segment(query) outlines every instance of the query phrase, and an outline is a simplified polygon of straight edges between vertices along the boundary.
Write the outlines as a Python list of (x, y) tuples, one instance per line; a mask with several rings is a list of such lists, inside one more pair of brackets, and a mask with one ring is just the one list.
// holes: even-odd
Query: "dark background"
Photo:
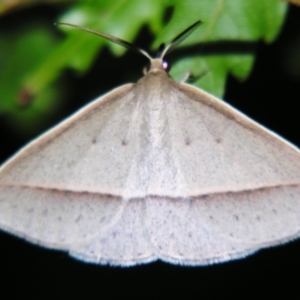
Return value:
[[(36, 246), (4, 233), (0, 231), (0, 293), (8, 299), (29, 297), (43, 299), (83, 299), (119, 297), (174, 297), (186, 298), (195, 297), (203, 299), (221, 297), (251, 298), (273, 297), (289, 299), (299, 297), (300, 279), (300, 240), (295, 242), (261, 251), (244, 259), (206, 267), (180, 267), (160, 262), (129, 268), (106, 267), (87, 264), (71, 258), (65, 253), (49, 250)], [(225, 99), (234, 106), (268, 128), (276, 132), (299, 147), (300, 143), (300, 122), (299, 118), (300, 108), (300, 75), (285, 67), (293, 49), (291, 44), (300, 38), (300, 9), (293, 6), (290, 10), (282, 32), (276, 42), (270, 45), (259, 43), (257, 50), (257, 57), (253, 72), (248, 80), (242, 84), (229, 77)], [(69, 81), (74, 87), (71, 97), (73, 106), (66, 106), (64, 111), (53, 121), (53, 125), (62, 117), (69, 114), (98, 95), (107, 91), (114, 86), (128, 82), (124, 69), (136, 67), (138, 77), (141, 63), (134, 53), (129, 53), (117, 60), (107, 52), (96, 63), (87, 77), (80, 80), (70, 73), (66, 75)], [(6, 133), (4, 139), (7, 148), (0, 160), (3, 161), (27, 141), (21, 138), (16, 141), (9, 128), (2, 126), (1, 131)], [(31, 17), (39, 15), (53, 21), (58, 12), (53, 9), (47, 10), (42, 6), (32, 10)], [(149, 44), (149, 36), (147, 32), (136, 42), (146, 49)], [(22, 15), (17, 13), (9, 17), (17, 19), (16, 25), (22, 23)], [(103, 70), (107, 71), (106, 81), (100, 80)], [(300, 48), (298, 42), (298, 53)], [(136, 65), (131, 65), (136, 61)]]

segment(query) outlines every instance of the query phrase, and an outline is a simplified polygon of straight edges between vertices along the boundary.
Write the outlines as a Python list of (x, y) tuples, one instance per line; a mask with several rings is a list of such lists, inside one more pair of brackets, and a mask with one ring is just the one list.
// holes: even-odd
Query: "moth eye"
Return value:
[(163, 61), (162, 64), (163, 69), (167, 71), (171, 68), (170, 67), (167, 61)]

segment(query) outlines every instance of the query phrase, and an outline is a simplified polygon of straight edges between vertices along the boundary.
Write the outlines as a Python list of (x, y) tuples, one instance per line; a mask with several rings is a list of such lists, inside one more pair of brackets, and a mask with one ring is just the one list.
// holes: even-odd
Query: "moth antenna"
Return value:
[(141, 49), (134, 45), (133, 44), (121, 39), (108, 34), (97, 31), (86, 27), (72, 24), (70, 23), (61, 22), (53, 24), (56, 25), (64, 25), (74, 27), (87, 32), (100, 36), (108, 40), (124, 47), (142, 55), (146, 57), (151, 61), (152, 59), (148, 53), (142, 49)]
[(194, 23), (186, 29), (181, 33), (174, 38), (171, 42), (164, 50), (161, 55), (161, 58), (165, 57), (164, 56), (172, 51), (189, 36), (196, 28), (202, 24), (202, 21), (198, 20), (198, 21)]

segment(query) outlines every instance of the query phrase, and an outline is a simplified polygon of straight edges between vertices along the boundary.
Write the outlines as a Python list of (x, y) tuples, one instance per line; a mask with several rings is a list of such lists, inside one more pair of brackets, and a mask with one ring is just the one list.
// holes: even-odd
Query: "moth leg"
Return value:
[(188, 71), (185, 73), (180, 81), (180, 83), (184, 83), (187, 82), (192, 83), (196, 81), (205, 75), (209, 70), (205, 69), (207, 70), (205, 70), (199, 74), (197, 75), (192, 74), (192, 72)]

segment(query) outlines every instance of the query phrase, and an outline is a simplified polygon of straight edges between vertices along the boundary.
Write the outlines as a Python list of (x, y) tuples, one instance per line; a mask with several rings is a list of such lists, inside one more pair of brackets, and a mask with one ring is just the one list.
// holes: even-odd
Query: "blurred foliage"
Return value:
[(292, 4), (300, 6), (300, 0), (284, 0), (291, 3)]
[(35, 5), (46, 4), (57, 4), (71, 2), (75, 2), (71, 0), (0, 0), (0, 14), (8, 13), (9, 12), (15, 10), (24, 8), (28, 8)]
[[(224, 94), (226, 79), (229, 73), (240, 79), (246, 79), (253, 67), (255, 44), (260, 40), (270, 43), (276, 38), (284, 21), (287, 5), (283, 1), (257, 0), (234, 1), (230, 0), (203, 0), (199, 1), (179, 0), (117, 0), (113, 1), (91, 0), (82, 1), (0, 0), (0, 13), (5, 14), (15, 9), (23, 9), (25, 14), (27, 9), (36, 4), (61, 5), (62, 13), (57, 22), (67, 22), (95, 29), (132, 42), (138, 35), (142, 27), (147, 26), (156, 38), (154, 45), (156, 49), (162, 42), (167, 43), (188, 26), (200, 19), (204, 23), (173, 53), (177, 56), (176, 63), (172, 67), (171, 76), (176, 80), (180, 80), (188, 70), (197, 78), (194, 84), (220, 97)], [(79, 74), (83, 74), (88, 71), (102, 48), (107, 45), (115, 55), (121, 55), (127, 50), (103, 39), (76, 29), (63, 26), (54, 26), (45, 22), (32, 20), (29, 24), (25, 24), (15, 32), (0, 27), (0, 92), (0, 114), (9, 114), (11, 123), (17, 124), (22, 131), (30, 130), (44, 120), (48, 112), (56, 109), (63, 100), (64, 91), (59, 79), (65, 69), (71, 68)], [(166, 12), (172, 13), (166, 25)], [(60, 30), (65, 36), (59, 36)]]

